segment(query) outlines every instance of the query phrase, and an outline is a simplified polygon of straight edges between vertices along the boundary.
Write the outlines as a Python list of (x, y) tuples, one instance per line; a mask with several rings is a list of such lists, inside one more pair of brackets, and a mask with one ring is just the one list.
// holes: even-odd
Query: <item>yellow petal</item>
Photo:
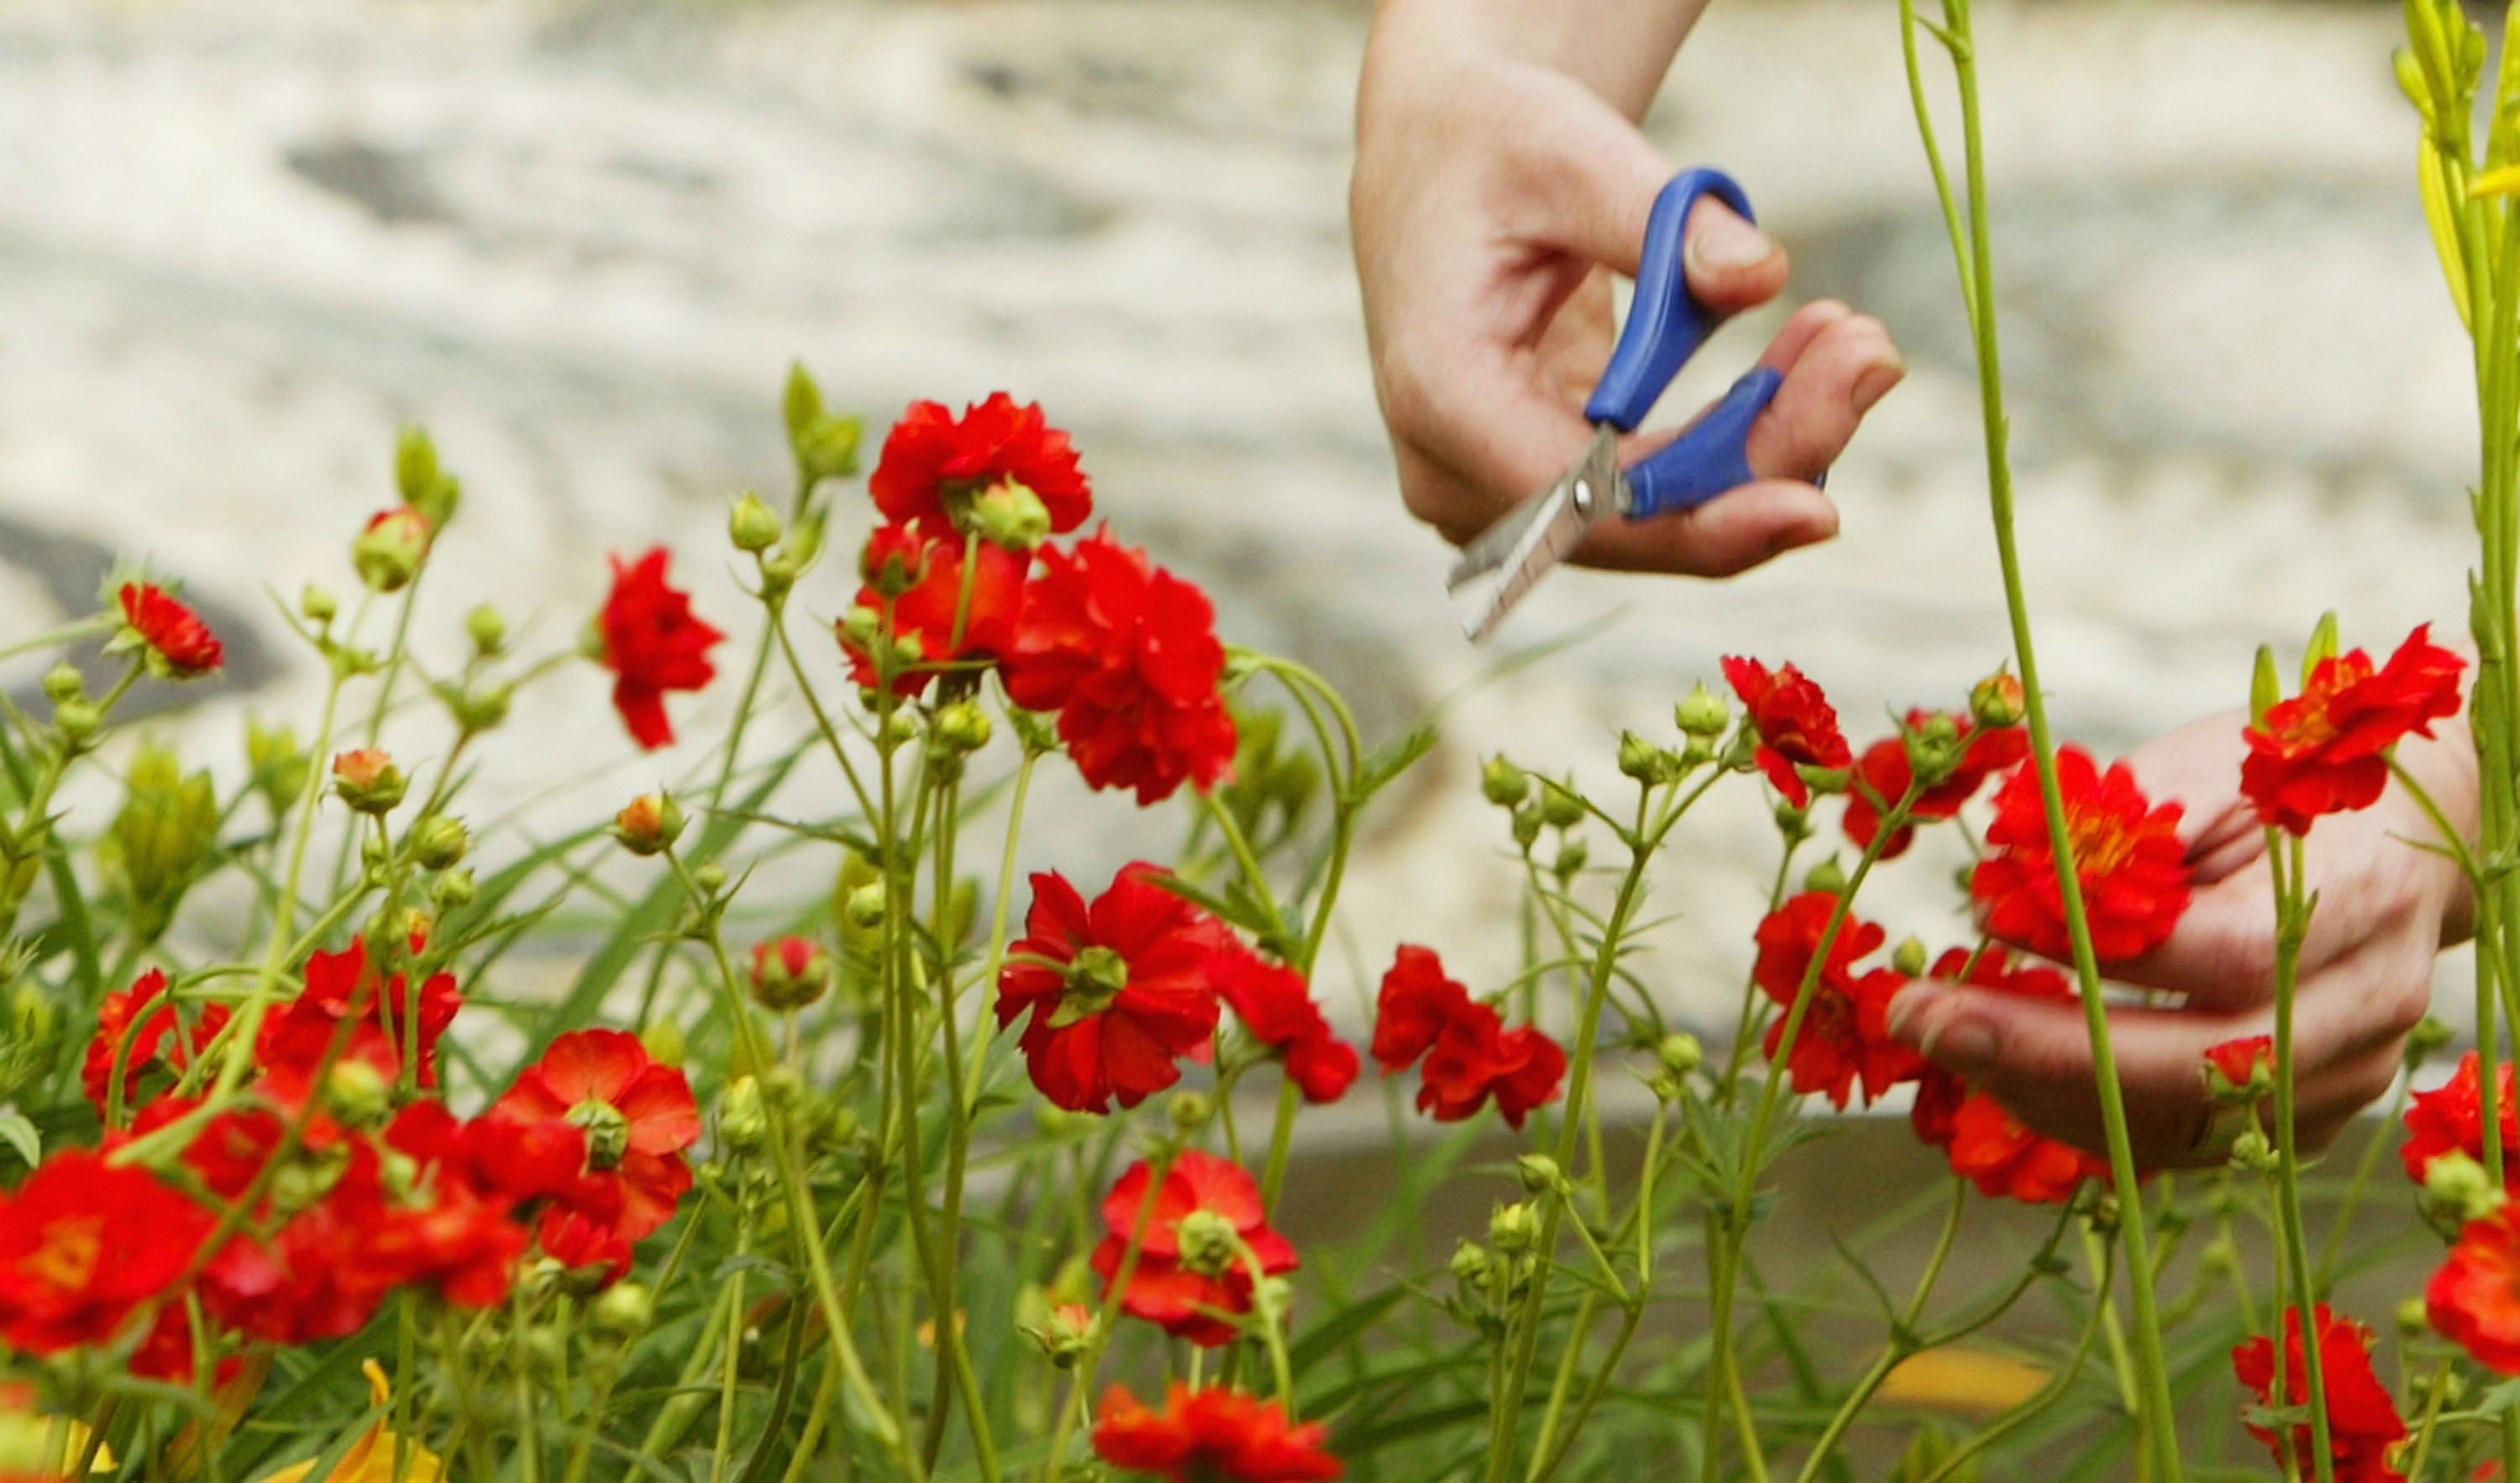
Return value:
[[(417, 1443), (407, 1448), (381, 1420), (354, 1443), (329, 1476), (339, 1483), (397, 1483), (398, 1472), (402, 1483), (442, 1483), (444, 1472), (441, 1459)], [(363, 1370), (370, 1383), (374, 1407), (382, 1411), (390, 1404), (390, 1385), (384, 1370), (375, 1359), (364, 1362)], [(317, 1460), (309, 1460), (264, 1476), (256, 1483), (304, 1483), (313, 1473)], [(398, 1455), (408, 1450), (411, 1460), (398, 1467)]]
[(1881, 1404), (1916, 1406), (1963, 1414), (1990, 1415), (2014, 1408), (2037, 1394), (2051, 1378), (2047, 1371), (2025, 1361), (1982, 1351), (1946, 1347), (1924, 1351), (1903, 1361), (1886, 1376), (1874, 1399)]
[(2469, 182), (2466, 194), (2471, 201), (2485, 197), (2510, 195), (2520, 191), (2520, 165), (2508, 165), (2475, 175)]

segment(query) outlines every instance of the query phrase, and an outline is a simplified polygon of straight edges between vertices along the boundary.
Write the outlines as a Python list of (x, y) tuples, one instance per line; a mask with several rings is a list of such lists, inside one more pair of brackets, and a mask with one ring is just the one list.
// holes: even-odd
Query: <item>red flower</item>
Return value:
[[(867, 582), (854, 599), (855, 607), (875, 616), (875, 627), (861, 638), (854, 625), (864, 620), (843, 619), (837, 629), (857, 686), (871, 689), (880, 678), (869, 645), (879, 638), (888, 603), (893, 642), (916, 645), (917, 661), (893, 678), (894, 693), (908, 697), (923, 691), (939, 666), (960, 660), (996, 657), (1013, 642), (1029, 559), (986, 541), (978, 542), (966, 601), (966, 540), (951, 528), (922, 524), (880, 526), (872, 533), (860, 561)], [(897, 562), (898, 577), (912, 584), (889, 600), (876, 583)]]
[(612, 699), (632, 737), (644, 748), (652, 749), (671, 743), (674, 734), (661, 699), (667, 691), (700, 691), (715, 677), (708, 651), (726, 636), (692, 613), (689, 594), (668, 586), (666, 572), (671, 554), (662, 546), (650, 550), (633, 564), (611, 557), (614, 582), (600, 618), (605, 666), (616, 674)]
[[(2135, 957), (2166, 941), (2189, 900), (2189, 873), (2178, 831), (2180, 804), (2151, 805), (2122, 762), (2101, 775), (2088, 753), (2068, 745), (2055, 754), (2059, 786), (2095, 957), (2105, 964)], [(2069, 959), (2071, 949), (2036, 769), (2025, 764), (2004, 785), (1997, 796), (1998, 816), (1986, 832), (1991, 851), (1975, 868), (1970, 890), (1983, 909), (1988, 931), (2051, 959)]]
[(1833, 709), (1819, 687), (1788, 662), (1772, 673), (1760, 661), (1728, 655), (1721, 660), (1724, 675), (1748, 708), (1750, 722), (1761, 739), (1754, 760), (1775, 786), (1797, 809), (1809, 805), (1810, 789), (1795, 770), (1797, 764), (1832, 769), (1849, 767), (1854, 760)]
[(143, 1305), (171, 1295), (171, 1287), (188, 1271), (212, 1223), (211, 1212), (139, 1167), (112, 1167), (95, 1151), (71, 1148), (47, 1159), (12, 1195), (0, 1196), (0, 1338), (18, 1350), (49, 1355), (74, 1346), (109, 1344)]
[[(2018, 726), (1980, 731), (1967, 716), (1951, 716), (1958, 761), (1946, 780), (1922, 790), (1910, 810), (1912, 821), (1934, 821), (1955, 817), (1991, 775), (2019, 763), (2028, 748), (2026, 735)], [(1858, 762), (1856, 786), (1850, 788), (1843, 825), (1846, 835), (1860, 848), (1871, 846), (1883, 810), (1902, 799), (1914, 779), (1906, 736), (1895, 736), (1872, 743)], [(1912, 827), (1904, 827), (1882, 847), (1878, 858), (1887, 859), (1903, 854), (1912, 840)], [(1920, 731), (1934, 719), (1933, 713), (1918, 709), (1908, 712), (1908, 731)]]
[(1096, 788), (1133, 787), (1142, 804), (1159, 801), (1188, 781), (1204, 791), (1224, 778), (1237, 748), (1237, 735), (1219, 690), (1225, 651), (1214, 636), (1214, 607), (1200, 590), (1150, 564), (1144, 554), (1100, 534), (1076, 542), (1072, 551), (1044, 550), (1042, 573), (1026, 587), (1017, 636), (1005, 657), (1004, 678), (1010, 697), (1030, 709), (1058, 712), (1058, 732), (1086, 781)]
[(694, 1178), (683, 1152), (700, 1137), (701, 1121), (687, 1077), (681, 1070), (654, 1061), (635, 1035), (615, 1029), (596, 1028), (563, 1034), (493, 1105), (491, 1115), (524, 1123), (565, 1121), (585, 1130), (586, 1175), (561, 1203), (580, 1212), (608, 1219), (620, 1238), (634, 1242), (666, 1224)]
[(312, 953), (304, 967), (304, 988), (297, 998), (266, 1019), (257, 1042), (257, 1060), (275, 1084), (269, 1089), (283, 1101), (301, 1103), (312, 1091), (308, 1081), (336, 1040), (342, 1020), (355, 1021), (337, 1058), (366, 1061), (389, 1081), (398, 1077), (405, 1053), (417, 1046), (416, 1084), (425, 1088), (436, 1086), (436, 1047), (464, 1002), (452, 973), (433, 973), (423, 984), (414, 1011), (405, 974), (397, 972), (382, 982), (368, 960), (365, 940), (355, 937), (341, 953)]
[(1341, 1476), (1342, 1464), (1322, 1449), (1328, 1429), (1319, 1421), (1290, 1426), (1281, 1406), (1218, 1386), (1194, 1392), (1174, 1381), (1161, 1413), (1143, 1407), (1127, 1389), (1115, 1384), (1106, 1393), (1093, 1441), (1098, 1456), (1118, 1469), (1162, 1474), (1174, 1483), (1319, 1483)]
[(141, 1099), (138, 1093), (145, 1076), (159, 1069), (181, 1073), (229, 1018), (225, 1007), (212, 1007), (202, 1011), (189, 1035), (184, 1032), (172, 1001), (160, 1001), (168, 986), (164, 971), (153, 968), (126, 991), (107, 994), (99, 1013), (99, 1031), (89, 1046), (82, 1067), (82, 1086), (101, 1116), (106, 1112), (118, 1059), (121, 1067), (122, 1105), (126, 1114)]
[(2507, 1204), (2491, 1216), (2468, 1223), (2426, 1287), (2427, 1320), (2437, 1331), (2458, 1343), (2482, 1363), (2503, 1373), (2520, 1373), (2520, 1205)]
[(2274, 1046), (2272, 1034), (2228, 1040), (2209, 1047), (2205, 1053), (2209, 1085), (2216, 1076), (2227, 1086), (2234, 1090), (2246, 1089), (2257, 1083), (2262, 1071), (2271, 1083), (2273, 1072)]
[(1227, 942), (1221, 924), (1155, 882), (1159, 868), (1140, 862), (1123, 868), (1090, 909), (1072, 884), (1055, 873), (1035, 874), (1026, 937), (1013, 945), (1001, 975), (997, 1012), (1002, 1028), (1028, 1010), (1033, 1013), (1020, 1040), (1034, 1083), (1054, 1104), (1072, 1111), (1105, 1112), (1113, 1100), (1128, 1108), (1178, 1080), (1177, 1058), (1203, 1050), (1217, 1025), (1218, 1002), (1208, 974)]
[(119, 599), (127, 626), (156, 656), (169, 676), (181, 679), (216, 670), (223, 665), (223, 647), (218, 639), (189, 607), (154, 584), (126, 583), (119, 589)]
[(1316, 1104), (1336, 1101), (1359, 1075), (1360, 1059), (1355, 1048), (1335, 1038), (1312, 998), (1304, 978), (1290, 966), (1270, 963), (1238, 946), (1221, 954), (1211, 972), (1220, 996), (1257, 1040), (1274, 1049), (1284, 1063), (1287, 1077), (1301, 1089), (1306, 1100)]
[[(2314, 1309), (2325, 1396), (2334, 1477), (2341, 1483), (2404, 1483), (2404, 1475), (2388, 1463), (2389, 1449), (2406, 1437), (2408, 1430), (2376, 1374), (2370, 1358), (2371, 1330), (2359, 1323), (2335, 1317), (2324, 1303)], [(2263, 1406), (2273, 1404), (2274, 1345), (2263, 1334), (2241, 1343), (2231, 1352), (2235, 1374)], [(2308, 1390), (2300, 1311), (2296, 1306), (2285, 1311), (2283, 1396), (2287, 1405), (2302, 1405)], [(2247, 1428), (2283, 1463), (2287, 1451), (2303, 1476), (2310, 1476), (2315, 1465), (2313, 1430), (2307, 1419), (2288, 1427), (2289, 1436), (2281, 1439), (2271, 1429), (2251, 1422)]]
[[(1920, 1142), (1944, 1148), (1954, 1174), (1970, 1180), (1983, 1194), (2034, 1203), (2061, 1203), (2070, 1199), (2085, 1178), (2107, 1178), (2106, 1160), (2074, 1146), (2031, 1132), (1991, 1096), (1968, 1087), (1962, 1079), (1929, 1064), (1923, 1066), (1910, 1116)], [(1980, 952), (1973, 967), (1966, 950), (1952, 949), (1934, 962), (1929, 976), (2034, 998), (2068, 999), (2074, 995), (2064, 976), (2049, 967), (2013, 967), (2001, 951)]]
[[(1293, 1246), (1268, 1226), (1257, 1181), (1237, 1164), (1192, 1147), (1178, 1154), (1157, 1191), (1140, 1241), (1140, 1255), (1122, 1301), (1123, 1310), (1205, 1348), (1230, 1342), (1239, 1331), (1230, 1319), (1252, 1309), (1253, 1264), (1267, 1277), (1293, 1270), (1299, 1264)], [(1093, 1270), (1108, 1283), (1115, 1280), (1147, 1200), (1151, 1168), (1142, 1159), (1121, 1176), (1102, 1207), (1108, 1233), (1090, 1257)]]
[[(1800, 1023), (1786, 1066), (1796, 1092), (1823, 1094), (1841, 1109), (1859, 1079), (1868, 1104), (1895, 1083), (1914, 1076), (1924, 1063), (1916, 1052), (1889, 1036), (1887, 1007), (1908, 980), (1887, 966), (1858, 974), (1853, 964), (1878, 949), (1887, 936), (1881, 927), (1849, 915), (1842, 922), (1814, 987), (1815, 998)], [(1796, 896), (1762, 921), (1754, 934), (1760, 950), (1752, 972), (1756, 984), (1788, 1011), (1801, 993), (1837, 898), (1827, 891), (1812, 891)], [(1785, 1018), (1781, 1013), (1770, 1026), (1764, 1051), (1773, 1062), (1782, 1043)]]
[[(2484, 1159), (2480, 1060), (2473, 1050), (2462, 1057), (2452, 1079), (2441, 1087), (2412, 1094), (2405, 1117), (2408, 1137), (2400, 1152), (2408, 1178), (2423, 1183), (2433, 1158), (2457, 1150), (2482, 1163)], [(2506, 1058), (2498, 1064), (2498, 1119), (2502, 1149), (2520, 1153), (2520, 1098), (2515, 1098), (2514, 1065)], [(2506, 1160), (2506, 1185), (2520, 1179), (2520, 1159)]]
[(2242, 765), (2241, 787), (2266, 825), (2304, 835), (2317, 816), (2367, 808), (2387, 786), (2389, 750), (2407, 734), (2431, 738), (2430, 721), (2454, 715), (2460, 706), (2459, 679), (2465, 663), (2461, 656), (2428, 643), (2429, 624), (2417, 627), (2377, 673), (2362, 649), (2320, 660), (2299, 697), (2272, 705), (2262, 723), (2243, 733), (2250, 753)]
[(1519, 1129), (1530, 1111), (1556, 1099), (1567, 1064), (1562, 1048), (1533, 1025), (1507, 1030), (1497, 1010), (1472, 999), (1464, 987), (1445, 976), (1438, 957), (1426, 948), (1403, 945), (1381, 985), (1372, 1052), (1387, 1075), (1424, 1056), (1417, 1105), (1438, 1121), (1460, 1121), (1474, 1115), (1492, 1096), (1509, 1126)]
[(889, 521), (949, 518), (960, 500), (1007, 481), (1022, 484), (1041, 500), (1054, 531), (1065, 532), (1079, 527), (1091, 510), (1091, 490), (1067, 432), (1049, 426), (1038, 404), (1017, 405), (1003, 390), (968, 407), (960, 420), (935, 401), (915, 401), (889, 433), (869, 484), (870, 495)]

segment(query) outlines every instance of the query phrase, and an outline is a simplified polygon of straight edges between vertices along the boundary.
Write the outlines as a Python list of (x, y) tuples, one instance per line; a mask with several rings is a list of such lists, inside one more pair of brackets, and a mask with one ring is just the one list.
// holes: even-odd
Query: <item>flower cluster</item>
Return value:
[(1267, 1224), (1267, 1210), (1256, 1181), (1237, 1164), (1195, 1148), (1181, 1149), (1156, 1185), (1154, 1170), (1144, 1160), (1132, 1166), (1114, 1186), (1102, 1206), (1107, 1234), (1091, 1254), (1091, 1267), (1108, 1284), (1122, 1284), (1122, 1311), (1159, 1326), (1167, 1332), (1206, 1348), (1229, 1343), (1239, 1331), (1236, 1319), (1252, 1311), (1257, 1281), (1296, 1269), (1294, 1247)]
[(1508, 1126), (1519, 1129), (1532, 1110), (1557, 1099), (1567, 1062), (1562, 1047), (1534, 1025), (1508, 1029), (1496, 1008), (1473, 999), (1464, 986), (1447, 976), (1436, 953), (1420, 946), (1403, 945), (1380, 984), (1372, 1052), (1386, 1076), (1422, 1059), (1417, 1106), (1438, 1121), (1464, 1121), (1493, 1100)]

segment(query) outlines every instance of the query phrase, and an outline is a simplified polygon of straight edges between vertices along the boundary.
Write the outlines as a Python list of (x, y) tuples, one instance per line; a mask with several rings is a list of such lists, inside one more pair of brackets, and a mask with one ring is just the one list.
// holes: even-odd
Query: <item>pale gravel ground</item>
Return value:
[[(774, 396), (791, 355), (879, 425), (909, 399), (1012, 388), (1074, 427), (1115, 526), (1215, 590), (1231, 634), (1315, 662), (1352, 691), (1378, 735), (1480, 676), (1439, 597), (1446, 553), (1399, 510), (1364, 364), (1342, 212), (1361, 6), (1294, 3), (649, 4), (16, 1), (0, 22), (0, 611), (21, 627), (50, 611), (30, 530), (150, 556), (276, 659), (278, 673), (204, 703), (180, 732), (219, 761), (245, 708), (310, 713), (320, 677), (285, 648), (258, 584), (347, 583), (340, 546), (386, 495), (385, 455), (397, 421), (426, 421), (471, 491), (429, 597), (446, 639), (466, 605), (495, 599), (543, 645), (565, 645), (603, 595), (603, 552), (672, 541), (707, 613), (741, 611), (719, 534), (729, 491), (784, 484)], [(2432, 262), (2411, 182), (2411, 120), (2388, 74), (2394, 8), (2101, 3), (1990, 9), (1982, 19), (2026, 553), (2059, 724), (2104, 752), (2243, 696), (2253, 647), (2293, 644), (2331, 606), (2355, 640), (2383, 646), (2426, 616), (2458, 623), (2473, 436), (2462, 339)], [(1506, 962), (1514, 879), (1472, 780), (1485, 750), (1605, 779), (1620, 726), (1667, 736), (1669, 704), (1726, 652), (1796, 658), (1867, 731), (1889, 705), (1953, 702), (2003, 651), (1968, 355), (1909, 114), (1890, 6), (1735, 0), (1700, 27), (1652, 123), (1673, 154), (1733, 168), (1803, 266), (1798, 291), (1844, 293), (1890, 320), (1915, 369), (1834, 475), (1845, 539), (1725, 585), (1552, 577), (1508, 634), (1531, 643), (1619, 614), (1601, 638), (1462, 697), (1439, 751), (1367, 843), (1347, 900), (1356, 952), (1377, 967), (1397, 940), (1434, 941), (1475, 975)], [(1690, 1016), (1726, 1024), (1773, 847), (1745, 794), (1668, 869), (1650, 974)], [(699, 764), (629, 754), (587, 670), (521, 714), (497, 804), (573, 784), (580, 813)], [(1085, 874), (1169, 845), (1115, 804), (1054, 788), (1034, 850)], [(1923, 869), (1873, 905), (1934, 941), (1960, 930)], [(1685, 381), (1673, 407), (1720, 389), (1777, 316), (1732, 331)], [(732, 686), (676, 714), (702, 736)]]

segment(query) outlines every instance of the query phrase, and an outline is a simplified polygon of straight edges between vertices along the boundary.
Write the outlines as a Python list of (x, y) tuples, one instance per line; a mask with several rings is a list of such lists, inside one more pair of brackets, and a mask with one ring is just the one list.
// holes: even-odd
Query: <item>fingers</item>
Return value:
[[(1722, 202), (1705, 195), (1692, 205), (1685, 236), (1684, 270), (1690, 293), (1702, 306), (1728, 314), (1770, 301), (1783, 289), (1789, 270), (1786, 254), (1771, 239)], [(1620, 270), (1633, 275), (1633, 266)]]

